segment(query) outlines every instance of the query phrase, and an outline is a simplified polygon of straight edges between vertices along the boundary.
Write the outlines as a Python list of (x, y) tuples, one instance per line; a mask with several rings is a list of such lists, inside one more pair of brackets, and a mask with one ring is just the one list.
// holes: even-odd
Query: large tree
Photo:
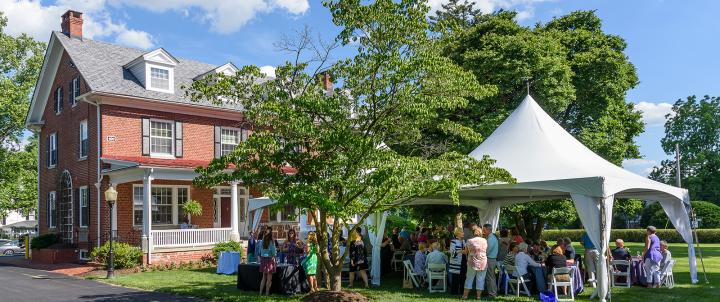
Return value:
[[(462, 183), (483, 184), (496, 181), (513, 182), (505, 170), (492, 167), (492, 159), (476, 160), (458, 152), (446, 152), (430, 158), (401, 154), (393, 148), (418, 140), (429, 125), (443, 125), (444, 129), (460, 129), (459, 125), (437, 113), (460, 109), (468, 104), (468, 99), (489, 95), (472, 75), (443, 55), (431, 37), (426, 16), (428, 7), (419, 1), (378, 0), (368, 4), (361, 0), (323, 1), (330, 11), (334, 22), (341, 30), (337, 38), (339, 43), (356, 51), (351, 57), (325, 66), (331, 46), (312, 42), (308, 33), (302, 33), (299, 39), (278, 44), (293, 53), (293, 60), (277, 67), (275, 79), (265, 79), (256, 66), (245, 66), (234, 76), (216, 75), (194, 83), (189, 93), (194, 99), (243, 105), (248, 120), (252, 122), (255, 132), (231, 153), (198, 170), (201, 175), (194, 182), (199, 185), (211, 185), (232, 180), (241, 180), (249, 186), (256, 186), (280, 203), (319, 211), (318, 231), (320, 262), (329, 272), (332, 290), (341, 290), (340, 276), (345, 255), (340, 254), (339, 243), (342, 227), (352, 231), (372, 213), (399, 207), (416, 198), (448, 190), (453, 201), (458, 201), (457, 190)], [(318, 79), (329, 73), (338, 86), (329, 94)]]
[[(682, 186), (688, 189), (693, 200), (707, 200), (720, 205), (720, 97), (703, 96), (702, 100), (693, 95), (684, 100), (680, 99), (676, 101), (665, 125), (665, 136), (661, 141), (663, 149), (668, 155), (673, 155), (678, 144), (681, 152), (681, 176)], [(650, 178), (673, 185), (675, 184), (676, 170), (676, 160), (663, 160), (660, 166), (654, 168), (650, 175)]]
[[(644, 129), (640, 112), (625, 100), (625, 94), (638, 83), (635, 69), (624, 53), (626, 43), (622, 38), (603, 32), (599, 18), (591, 11), (579, 11), (530, 27), (520, 26), (515, 19), (516, 13), (505, 11), (468, 17), (468, 5), (459, 2), (447, 10), (438, 13), (434, 29), (444, 45), (445, 54), (474, 74), (481, 84), (495, 88), (496, 94), (479, 98), (471, 98), (467, 107), (443, 114), (478, 133), (479, 141), (490, 134), (517, 106), (528, 91), (553, 118), (580, 141), (601, 156), (618, 165), (626, 158), (640, 157), (638, 147), (634, 140)], [(521, 232), (537, 238), (545, 225), (557, 225), (577, 219), (572, 204), (566, 201), (546, 201), (527, 205), (516, 205), (503, 211), (506, 220), (514, 221)], [(438, 150), (448, 149), (467, 153), (477, 146), (478, 141), (455, 139), (449, 144), (430, 127), (422, 141)]]
[(25, 147), (21, 147), (23, 140), (24, 120), (28, 110), (31, 92), (36, 82), (43, 58), (44, 44), (34, 40), (28, 35), (11, 36), (3, 32), (8, 20), (0, 11), (0, 217), (6, 216), (9, 211), (16, 210), (26, 213), (36, 208), (37, 202), (37, 169), (36, 165), (37, 149), (37, 144), (33, 141)]

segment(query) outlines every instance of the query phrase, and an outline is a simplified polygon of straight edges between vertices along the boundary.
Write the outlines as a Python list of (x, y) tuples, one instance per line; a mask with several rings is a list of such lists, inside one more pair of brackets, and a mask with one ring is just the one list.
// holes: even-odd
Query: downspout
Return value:
[(101, 163), (101, 140), (100, 105), (97, 101), (93, 103), (86, 98), (92, 93), (90, 92), (77, 97), (77, 98), (83, 101), (96, 107), (96, 147), (97, 181), (95, 185), (97, 193), (96, 206), (97, 209), (96, 214), (97, 231), (96, 234), (96, 246), (99, 247), (101, 246), (101, 198), (102, 197), (101, 188), (102, 178), (100, 161)]

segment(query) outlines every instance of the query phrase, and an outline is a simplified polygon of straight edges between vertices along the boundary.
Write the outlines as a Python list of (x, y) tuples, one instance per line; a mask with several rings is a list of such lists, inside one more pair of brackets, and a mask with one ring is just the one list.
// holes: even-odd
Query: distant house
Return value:
[[(187, 260), (201, 258), (217, 242), (243, 238), (248, 234), (248, 199), (261, 194), (239, 182), (228, 183), (209, 189), (194, 187), (191, 182), (197, 175), (193, 170), (229, 152), (253, 132), (253, 124), (244, 117), (242, 108), (189, 101), (181, 87), (210, 73), (234, 73), (237, 69), (231, 62), (220, 66), (175, 57), (163, 48), (145, 51), (83, 38), (83, 13), (68, 10), (62, 17), (61, 32), (52, 32), (25, 126), (39, 134), (39, 230), (41, 234), (58, 233), (66, 245), (76, 246), (78, 258), (85, 258), (88, 251), (106, 241), (111, 223), (116, 239), (143, 247), (145, 262)], [(270, 213), (264, 208), (261, 223), (278, 225), (279, 235), (291, 228), (297, 228), (298, 220), (295, 208), (287, 208), (277, 213)], [(193, 229), (179, 229), (186, 216), (182, 210), (182, 204), (191, 199), (199, 201), (203, 207), (203, 216), (192, 218)], [(113, 185), (118, 193), (116, 211), (110, 214), (102, 193)], [(231, 211), (234, 202), (238, 211)]]
[(31, 212), (27, 215), (23, 215), (23, 214), (17, 211), (11, 211), (6, 215), (0, 217), (0, 230), (6, 234), (11, 236), (15, 236), (28, 233), (34, 233), (38, 222), (35, 221), (35, 214)]

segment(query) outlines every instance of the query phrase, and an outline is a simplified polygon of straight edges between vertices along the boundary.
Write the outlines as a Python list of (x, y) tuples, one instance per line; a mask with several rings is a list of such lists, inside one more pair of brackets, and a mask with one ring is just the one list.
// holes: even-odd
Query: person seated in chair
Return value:
[(563, 237), (564, 249), (564, 254), (568, 260), (574, 260), (575, 258), (576, 252), (573, 246), (572, 247), (572, 242), (570, 238), (569, 237), (565, 237), (564, 239)]
[[(440, 246), (438, 242), (435, 242), (431, 244), (431, 252), (427, 254), (426, 260), (426, 264), (425, 268), (429, 267), (432, 264), (439, 264), (446, 265), (448, 262), (447, 256), (442, 252), (440, 250)], [(435, 279), (435, 283), (439, 282)]]
[[(522, 276), (525, 280), (534, 280), (533, 276), (530, 271), (530, 267), (536, 267), (540, 268), (541, 264), (533, 260), (531, 256), (528, 253), (528, 245), (525, 243), (520, 243), (518, 246), (519, 251), (515, 257), (516, 277)], [(530, 284), (536, 284), (535, 288), (538, 289), (545, 286), (536, 282)]]
[[(611, 251), (611, 254), (612, 260), (625, 260), (630, 261), (631, 259), (631, 255), (626, 247), (625, 248), (624, 241), (621, 239), (616, 239), (615, 243), (616, 247), (616, 248)], [(627, 267), (626, 265), (619, 265), (615, 267), (620, 271), (626, 271)]]
[[(545, 261), (545, 263), (548, 275), (546, 280), (549, 282), (552, 281), (553, 275), (552, 277), (553, 268), (560, 268), (567, 267), (566, 257), (564, 256), (564, 252), (561, 246), (556, 245), (551, 248), (551, 253)], [(570, 281), (568, 274), (564, 274), (560, 275), (555, 275), (556, 280), (562, 282), (566, 282)], [(567, 287), (563, 285), (563, 295), (567, 295)]]
[(660, 274), (664, 273), (667, 267), (672, 259), (671, 253), (668, 248), (668, 244), (665, 240), (661, 240), (660, 243), (660, 250), (662, 255), (662, 259), (660, 263), (660, 266), (659, 271), (662, 273)]
[(418, 243), (418, 251), (415, 253), (413, 266), (413, 270), (415, 274), (424, 279), (426, 274), (425, 268), (426, 270), (426, 262), (427, 258), (426, 249), (426, 243)]

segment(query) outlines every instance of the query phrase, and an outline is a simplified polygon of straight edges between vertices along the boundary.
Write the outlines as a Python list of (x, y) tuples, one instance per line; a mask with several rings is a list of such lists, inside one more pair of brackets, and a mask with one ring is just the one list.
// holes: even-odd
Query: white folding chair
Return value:
[[(426, 276), (428, 284), (428, 289), (430, 293), (437, 292), (446, 292), (447, 288), (447, 281), (446, 283), (447, 275), (446, 268), (445, 264), (428, 264), (426, 271)], [(437, 280), (438, 282), (434, 287), (433, 283), (434, 280)], [(442, 288), (438, 287), (442, 284)]]
[(661, 274), (662, 285), (668, 287), (668, 288), (672, 288), (674, 287), (674, 283), (673, 268), (676, 261), (675, 259), (671, 259), (668, 264), (664, 269), (664, 270)]
[(419, 288), (420, 286), (420, 281), (423, 277), (419, 275), (417, 275), (414, 271), (413, 266), (410, 260), (405, 260), (403, 261), (405, 272), (405, 280), (410, 279), (414, 285), (414, 286)]
[(402, 268), (405, 253), (401, 251), (395, 251), (391, 262), (394, 271), (400, 271)]
[(498, 275), (496, 288), (499, 289), (500, 289), (502, 276), (504, 272), (504, 270), (503, 263), (499, 261), (499, 262), (496, 263), (496, 267), (498, 271)]
[[(529, 280), (525, 280), (524, 277), (516, 274), (517, 270), (515, 266), (506, 266), (505, 269), (508, 276), (508, 283), (511, 289), (515, 292), (518, 298), (521, 292), (529, 297), (531, 296), (526, 284)], [(522, 285), (523, 290), (520, 289)], [(515, 287), (512, 285), (515, 284)]]
[[(631, 287), (631, 269), (632, 263), (627, 260), (611, 260), (612, 271), (611, 276), (612, 277), (611, 282), (611, 287), (627, 287), (627, 288)], [(618, 282), (617, 279), (619, 277), (625, 277), (625, 282)], [(623, 272), (623, 268), (625, 269)]]
[[(551, 276), (551, 285), (553, 286), (553, 290), (555, 294), (557, 301), (574, 301), (574, 288), (573, 284), (574, 270), (570, 267), (562, 267), (560, 268), (553, 268)], [(559, 285), (561, 287), (565, 286), (569, 286), (569, 294), (570, 298), (567, 298), (567, 295), (565, 295), (565, 298), (561, 298), (558, 289)], [(557, 280), (557, 275), (569, 275), (569, 281), (561, 281)]]

